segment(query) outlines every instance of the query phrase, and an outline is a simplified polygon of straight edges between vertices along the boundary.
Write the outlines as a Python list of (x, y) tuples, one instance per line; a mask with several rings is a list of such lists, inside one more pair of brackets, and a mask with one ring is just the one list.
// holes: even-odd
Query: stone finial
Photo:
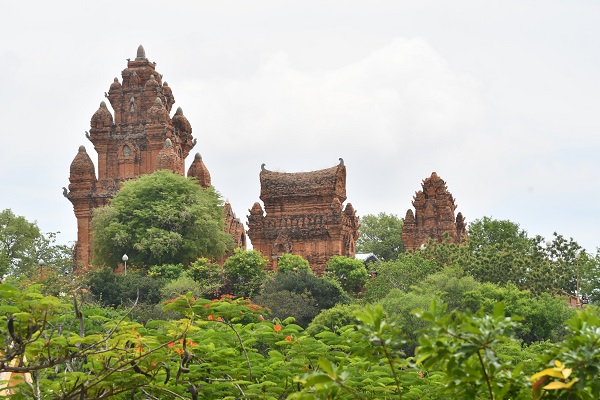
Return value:
[(339, 162), (339, 166), (344, 166), (344, 162), (343, 158), (339, 158), (340, 164)]
[(173, 144), (171, 140), (168, 137), (165, 141), (164, 147), (165, 149), (169, 148), (173, 148)]
[(163, 83), (163, 87), (164, 86), (168, 87), (169, 86), (167, 82), (166, 81)]
[(112, 126), (113, 121), (112, 115), (108, 109), (106, 103), (102, 101), (99, 108), (92, 117), (91, 122), (91, 127), (94, 128), (102, 129)]
[(265, 167), (266, 165), (267, 164), (263, 163), (261, 165), (261, 171), (265, 172), (269, 172), (268, 171)]
[(175, 113), (175, 115), (183, 115), (183, 112), (181, 107), (178, 107)]
[[(77, 154), (73, 160), (70, 167), (70, 175), (69, 179), (72, 184), (78, 182), (91, 182), (96, 181), (95, 173), (95, 169), (94, 165), (86, 151), (85, 147), (82, 145), (80, 145)], [(69, 188), (71, 190), (73, 189), (70, 185)]]
[(141, 45), (140, 44), (137, 50), (136, 60), (147, 60), (144, 47)]
[(118, 90), (121, 88), (121, 85), (117, 77), (116, 76), (110, 86), (109, 92), (113, 91)]
[(157, 105), (161, 105), (163, 104), (161, 99), (159, 98), (161, 97), (157, 97), (155, 100), (154, 104)]
[(195, 160), (202, 161), (202, 157), (200, 153), (199, 152), (195, 154)]

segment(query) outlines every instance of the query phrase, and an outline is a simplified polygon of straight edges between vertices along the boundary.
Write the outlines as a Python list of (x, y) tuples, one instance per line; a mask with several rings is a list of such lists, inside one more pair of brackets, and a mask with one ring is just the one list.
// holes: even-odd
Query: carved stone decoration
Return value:
[(287, 253), (297, 254), (307, 259), (315, 272), (321, 274), (325, 269), (329, 258), (335, 255), (354, 256), (359, 224), (355, 211), (349, 202), (344, 209), (342, 204), (346, 199), (346, 168), (342, 162), (336, 167), (311, 172), (289, 173), (268, 171), (262, 164), (260, 175), (261, 191), (260, 198), (264, 204), (264, 210), (257, 201), (249, 211), (248, 222), (248, 234), (254, 249), (259, 251), (271, 261), (271, 268), (276, 269), (278, 257)]
[(460, 243), (467, 238), (466, 224), (462, 213), (458, 213), (455, 220), (455, 200), (447, 188), (446, 183), (434, 171), (430, 177), (422, 181), (422, 190), (416, 192), (412, 203), (415, 208), (415, 213), (410, 209), (406, 212), (402, 235), (402, 239), (407, 250), (416, 249), (431, 239), (442, 241), (445, 233), (449, 234), (454, 243)]
[[(76, 269), (89, 266), (93, 252), (91, 244), (91, 219), (94, 208), (107, 204), (120, 188), (122, 182), (159, 169), (168, 169), (184, 176), (184, 161), (197, 141), (192, 136), (192, 127), (179, 108), (173, 118), (169, 116), (175, 100), (171, 88), (162, 83), (162, 75), (155, 70), (155, 63), (148, 61), (144, 48), (140, 45), (134, 60), (128, 59), (126, 68), (121, 72), (122, 82), (116, 77), (111, 84), (107, 96), (114, 112), (114, 118), (106, 103), (102, 102), (91, 118), (91, 129), (86, 136), (93, 144), (98, 155), (97, 172), (83, 145), (71, 165), (68, 198), (73, 206), (78, 225), (78, 238), (75, 250), (76, 260)], [(245, 242), (243, 225), (235, 218), (228, 222), (237, 243)], [(210, 186), (210, 176), (204, 165), (204, 177), (201, 183), (205, 188)], [(230, 206), (224, 210), (227, 219), (232, 210)]]

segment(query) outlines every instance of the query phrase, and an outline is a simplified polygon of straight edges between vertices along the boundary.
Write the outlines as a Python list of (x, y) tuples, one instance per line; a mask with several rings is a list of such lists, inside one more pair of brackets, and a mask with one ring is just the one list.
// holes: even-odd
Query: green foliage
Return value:
[(0, 277), (7, 276), (12, 279), (40, 280), (40, 260), (44, 260), (44, 268), (61, 275), (72, 271), (72, 247), (56, 244), (57, 233), (50, 232), (45, 234), (41, 233), (36, 223), (29, 222), (23, 216), (17, 216), (9, 209), (5, 209), (0, 214)]
[(385, 299), (380, 302), (389, 317), (393, 321), (403, 328), (405, 341), (400, 349), (408, 356), (414, 356), (415, 350), (417, 348), (422, 330), (429, 326), (428, 322), (414, 315), (413, 312), (416, 309), (427, 309), (436, 295), (432, 293), (420, 293), (410, 292), (406, 293), (394, 288)]
[(597, 308), (589, 308), (579, 311), (567, 324), (568, 334), (563, 342), (556, 345), (544, 354), (544, 363), (548, 368), (532, 376), (534, 398), (563, 399), (595, 399), (600, 398), (600, 381), (598, 377), (600, 373), (600, 320)]
[(316, 317), (312, 319), (306, 330), (306, 334), (312, 336), (327, 330), (339, 334), (341, 329), (345, 326), (355, 324), (356, 320), (355, 313), (362, 307), (357, 304), (336, 304), (335, 306), (329, 309), (322, 310)]
[(498, 221), (485, 217), (481, 220), (476, 220), (469, 228), (470, 236), (466, 245), (454, 244), (447, 241), (441, 243), (431, 240), (423, 251), (419, 250), (412, 253), (437, 263), (440, 269), (445, 266), (453, 265), (458, 266), (479, 281), (504, 285), (510, 282), (514, 284), (520, 289), (538, 293), (566, 293), (574, 296), (576, 292), (583, 293), (593, 299), (594, 286), (600, 282), (600, 259), (581, 251), (581, 247), (571, 238), (567, 240), (561, 235), (554, 233), (553, 238), (546, 243), (542, 237), (528, 238), (526, 232), (520, 229), (518, 225), (509, 221)]
[(191, 264), (185, 274), (185, 275), (190, 277), (202, 287), (202, 297), (212, 299), (220, 297), (222, 287), (224, 283), (224, 272), (222, 266), (205, 258), (199, 258)]
[(124, 182), (120, 191), (114, 196), (109, 205), (96, 210), (93, 222), (95, 261), (99, 265), (109, 266), (114, 268), (120, 263), (123, 254), (127, 253), (131, 264), (141, 267), (154, 265), (187, 263), (201, 256), (217, 258), (233, 245), (232, 237), (224, 232), (224, 217), (220, 195), (211, 188), (205, 190), (192, 180), (164, 169), (131, 181)]
[(255, 302), (269, 308), (273, 316), (282, 319), (291, 315), (301, 327), (306, 327), (310, 322), (320, 311), (334, 307), (338, 303), (347, 302), (349, 298), (338, 283), (327, 279), (319, 278), (311, 273), (306, 272), (279, 272), (266, 282), (262, 292), (255, 300)]
[(22, 268), (20, 264), (28, 258), (28, 253), (37, 238), (41, 236), (39, 229), (35, 223), (31, 223), (21, 216), (17, 216), (9, 209), (5, 209), (0, 214), (0, 277), (8, 273)]
[(396, 260), (387, 262), (377, 262), (369, 265), (369, 270), (370, 276), (365, 285), (365, 300), (369, 302), (379, 301), (389, 294), (392, 289), (399, 289), (405, 291), (409, 291), (412, 286), (417, 285), (427, 276), (440, 270), (438, 264), (421, 256), (418, 252), (416, 253), (405, 253), (400, 255)]
[[(12, 388), (11, 399), (52, 398), (91, 398), (140, 399), (159, 398), (364, 399), (401, 398), (405, 400), (430, 400), (442, 398), (468, 398), (511, 399), (552, 398), (594, 399), (599, 397), (600, 387), (597, 377), (600, 372), (600, 320), (597, 309), (590, 308), (577, 313), (569, 323), (567, 335), (561, 343), (535, 343), (521, 350), (513, 335), (520, 322), (505, 315), (499, 302), (488, 315), (482, 309), (476, 313), (458, 311), (447, 313), (445, 306), (433, 301), (429, 311), (415, 313), (424, 322), (416, 359), (403, 355), (405, 333), (412, 328), (388, 316), (381, 305), (356, 307), (356, 320), (333, 331), (326, 329), (313, 336), (307, 334), (290, 318), (265, 320), (268, 311), (246, 299), (227, 296), (212, 300), (196, 298), (190, 293), (171, 299), (164, 307), (164, 316), (177, 316), (161, 320), (146, 318), (144, 325), (129, 320), (130, 312), (83, 305), (77, 291), (74, 304), (40, 294), (38, 285), (21, 290), (4, 283), (0, 288), (0, 324), (3, 328), (0, 337), (0, 372), (30, 373), (31, 385), (24, 382)], [(340, 310), (339, 318), (345, 319), (349, 310)], [(543, 354), (541, 361), (535, 354)]]
[(172, 280), (177, 279), (184, 273), (184, 268), (183, 264), (164, 264), (162, 265), (149, 267), (148, 276), (157, 278), (161, 278), (167, 280)]
[(445, 306), (438, 304), (434, 299), (429, 312), (419, 311), (416, 315), (433, 325), (423, 332), (417, 352), (417, 364), (422, 364), (425, 369), (439, 368), (444, 373), (443, 382), (444, 386), (440, 389), (440, 394), (454, 398), (486, 398), (493, 399), (516, 398), (525, 386), (525, 377), (520, 373), (521, 367), (512, 368), (510, 364), (502, 363), (493, 348), (496, 344), (513, 341), (512, 331), (517, 324), (510, 318), (505, 317), (502, 303), (497, 303), (491, 316), (480, 312), (476, 314), (457, 312), (449, 314), (445, 313)]
[(366, 268), (363, 261), (343, 256), (334, 256), (329, 259), (327, 270), (327, 275), (332, 277), (338, 281), (344, 290), (348, 292), (357, 294), (361, 292), (366, 282), (368, 275)]
[(448, 267), (441, 271), (427, 276), (418, 286), (414, 286), (409, 290), (391, 289), (386, 297), (380, 301), (387, 313), (405, 328), (407, 342), (403, 349), (408, 355), (412, 354), (417, 345), (419, 335), (418, 331), (426, 327), (424, 321), (412, 315), (411, 311), (418, 308), (426, 309), (433, 299), (443, 300), (450, 311), (474, 312), (480, 309), (487, 313), (492, 313), (495, 305), (500, 302), (505, 303), (505, 311), (511, 317), (524, 318), (515, 329), (515, 335), (522, 342), (527, 344), (539, 341), (550, 340), (556, 341), (562, 339), (565, 333), (563, 325), (574, 313), (563, 298), (546, 294), (536, 295), (526, 291), (519, 290), (515, 285), (509, 284), (502, 286), (489, 283), (479, 283), (456, 267)]
[(565, 335), (564, 324), (575, 312), (563, 298), (543, 293), (539, 295), (533, 296), (528, 292), (519, 290), (515, 285), (510, 284), (502, 286), (487, 283), (480, 285), (474, 290), (463, 293), (464, 305), (463, 309), (474, 311), (481, 309), (488, 313), (492, 313), (494, 305), (503, 301), (507, 315), (523, 317), (523, 319), (515, 331), (518, 338), (527, 344), (546, 340), (558, 341)]
[(580, 279), (580, 287), (581, 293), (585, 295), (588, 301), (596, 305), (600, 305), (600, 249), (596, 249), (596, 254), (589, 254), (583, 251), (579, 253), (579, 257), (577, 259), (577, 272)]
[(86, 278), (89, 289), (101, 305), (111, 307), (116, 307), (124, 305), (131, 305), (137, 298), (139, 302), (149, 304), (157, 304), (161, 301), (160, 289), (164, 283), (162, 280), (147, 276), (139, 271), (130, 271), (126, 274), (116, 274), (109, 268), (105, 268), (89, 272)]
[(298, 255), (288, 253), (279, 257), (277, 265), (278, 272), (305, 272), (312, 273), (312, 269), (311, 269), (308, 261), (302, 257)]
[(480, 247), (499, 245), (507, 245), (526, 254), (531, 249), (532, 243), (527, 236), (527, 232), (521, 229), (518, 224), (507, 220), (496, 220), (489, 217), (484, 217), (475, 220), (469, 224), (468, 229), (469, 238), (468, 243), (469, 247), (474, 250)]
[(321, 355), (311, 371), (296, 379), (302, 386), (297, 393), (291, 394), (290, 399), (367, 399), (390, 398), (415, 399), (433, 399), (439, 385), (436, 382), (438, 374), (432, 373), (430, 378), (425, 376), (423, 372), (411, 366), (410, 359), (406, 359), (398, 349), (403, 344), (401, 327), (386, 318), (381, 306), (366, 306), (355, 314), (360, 322), (356, 330), (353, 325), (341, 328), (338, 335), (328, 331), (318, 334), (317, 338), (332, 347), (330, 351)]
[(221, 292), (237, 296), (250, 298), (259, 293), (261, 287), (266, 277), (266, 273), (265, 269), (268, 264), (268, 260), (255, 250), (250, 250), (236, 249), (233, 255), (228, 258), (223, 265), (223, 274), (225, 282)]
[(386, 261), (395, 260), (400, 254), (404, 252), (404, 245), (401, 237), (403, 225), (403, 220), (392, 214), (380, 213), (376, 215), (369, 214), (361, 217), (360, 235), (357, 241), (356, 246), (358, 253), (372, 253), (381, 260)]
[(184, 275), (178, 278), (167, 282), (160, 290), (161, 298), (164, 300), (168, 300), (188, 293), (192, 293), (194, 297), (202, 297), (206, 294), (206, 290), (201, 284), (190, 277), (186, 275)]

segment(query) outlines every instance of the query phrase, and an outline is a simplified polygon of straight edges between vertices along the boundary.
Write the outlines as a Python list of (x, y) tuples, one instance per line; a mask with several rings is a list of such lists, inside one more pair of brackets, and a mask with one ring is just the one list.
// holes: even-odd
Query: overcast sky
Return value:
[(76, 240), (76, 222), (70, 202), (62, 196), (62, 186), (68, 186), (69, 166), (82, 143), (95, 162), (96, 153), (84, 133), (114, 77), (118, 78), (140, 43), (172, 89), (178, 106), (182, 107), (199, 142), (186, 162), (186, 170), (198, 151), (211, 173), (213, 185), (228, 199), (243, 222), (260, 193), (259, 173), (262, 162), (271, 170), (298, 172), (332, 167), (342, 156), (347, 167), (347, 196), (359, 215), (383, 212), (404, 216), (422, 180), (435, 171), (443, 178), (468, 222), (484, 216), (515, 221), (531, 235), (551, 236), (554, 231), (574, 239), (592, 252), (600, 243), (600, 99), (600, 2), (595, 0), (491, 1), (472, 0), (354, 1), (58, 1), (0, 2), (0, 51), (0, 130), (4, 144), (0, 148), (0, 209), (10, 208), (17, 214), (37, 222), (43, 231), (60, 231), (59, 241), (66, 243)]

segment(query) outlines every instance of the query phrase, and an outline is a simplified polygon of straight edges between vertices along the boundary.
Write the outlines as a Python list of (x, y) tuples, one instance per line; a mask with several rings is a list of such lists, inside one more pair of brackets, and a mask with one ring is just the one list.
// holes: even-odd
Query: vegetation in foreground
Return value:
[[(423, 251), (405, 253), (391, 240), (385, 260), (368, 266), (340, 256), (331, 260), (325, 277), (314, 276), (301, 257), (290, 255), (280, 259), (281, 269), (277, 273), (265, 271), (266, 260), (258, 252), (238, 250), (222, 265), (198, 256), (190, 262), (176, 257), (163, 263), (146, 262), (129, 266), (127, 274), (116, 274), (108, 267), (78, 278), (68, 273), (69, 249), (53, 244), (51, 235), (42, 235), (35, 225), (5, 209), (0, 229), (5, 284), (0, 285), (1, 372), (24, 373), (27, 379), (4, 395), (18, 399), (195, 398), (428, 399), (451, 398), (512, 399), (564, 398), (591, 399), (600, 397), (598, 344), (600, 328), (599, 310), (592, 306), (576, 310), (568, 306), (566, 293), (585, 294), (590, 303), (598, 303), (599, 256), (582, 252), (577, 243), (556, 234), (549, 243), (538, 237), (530, 238), (515, 223), (484, 218), (470, 225), (471, 240), (465, 245), (430, 242)], [(394, 230), (399, 225), (385, 215), (386, 223), (372, 225)], [(49, 261), (41, 267), (35, 260), (47, 253)], [(5, 243), (22, 243), (12, 253)]]

